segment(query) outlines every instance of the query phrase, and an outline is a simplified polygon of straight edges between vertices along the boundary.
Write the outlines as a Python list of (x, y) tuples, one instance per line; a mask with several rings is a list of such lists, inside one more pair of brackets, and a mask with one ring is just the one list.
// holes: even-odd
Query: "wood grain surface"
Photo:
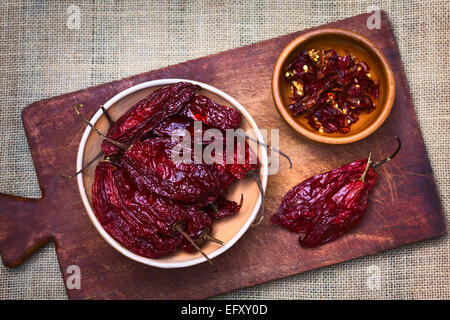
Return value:
[[(54, 241), (63, 276), (67, 281), (67, 266), (78, 265), (81, 270), (81, 289), (66, 290), (70, 299), (192, 299), (203, 298), (378, 252), (410, 243), (438, 236), (446, 232), (447, 226), (403, 69), (398, 49), (387, 15), (383, 11), (381, 29), (368, 30), (366, 26), (367, 14), (332, 23), (322, 27), (339, 27), (357, 32), (369, 38), (383, 51), (393, 68), (396, 84), (396, 98), (391, 114), (382, 127), (369, 137), (355, 144), (340, 146), (318, 144), (302, 138), (283, 122), (274, 107), (270, 86), (273, 66), (282, 49), (302, 31), (221, 53), (34, 103), (23, 110), (22, 117), (37, 175), (43, 196), (39, 201), (0, 195), (0, 251), (4, 264), (11, 267), (17, 266), (35, 250), (48, 241)], [(59, 173), (69, 174), (74, 170), (78, 145), (85, 127), (73, 112), (73, 104), (84, 103), (87, 116), (92, 116), (99, 106), (120, 91), (142, 82), (162, 78), (182, 78), (196, 80), (213, 85), (234, 97), (251, 113), (260, 128), (280, 129), (280, 148), (291, 156), (294, 166), (290, 171), (281, 158), (279, 174), (269, 177), (265, 203), (268, 217), (275, 213), (284, 194), (296, 184), (308, 177), (329, 170), (373, 152), (374, 159), (381, 159), (395, 148), (393, 137), (397, 135), (403, 138), (403, 149), (394, 161), (378, 169), (380, 177), (371, 195), (369, 207), (362, 222), (355, 230), (333, 242), (314, 249), (303, 249), (298, 244), (296, 235), (270, 223), (270, 219), (266, 219), (259, 228), (251, 229), (228, 251), (215, 259), (220, 272), (213, 275), (208, 264), (175, 270), (157, 269), (134, 262), (118, 253), (103, 240), (91, 223), (83, 207), (75, 180), (69, 181), (60, 178)]]

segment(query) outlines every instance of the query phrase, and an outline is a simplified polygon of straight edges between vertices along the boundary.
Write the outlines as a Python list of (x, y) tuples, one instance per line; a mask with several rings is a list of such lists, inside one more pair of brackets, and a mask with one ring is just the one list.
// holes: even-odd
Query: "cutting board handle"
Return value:
[(43, 210), (43, 197), (39, 199), (32, 199), (13, 196), (0, 193), (0, 253), (4, 265), (8, 267), (15, 267), (20, 264), (37, 249), (52, 239), (52, 235), (49, 220), (50, 222), (48, 210)]

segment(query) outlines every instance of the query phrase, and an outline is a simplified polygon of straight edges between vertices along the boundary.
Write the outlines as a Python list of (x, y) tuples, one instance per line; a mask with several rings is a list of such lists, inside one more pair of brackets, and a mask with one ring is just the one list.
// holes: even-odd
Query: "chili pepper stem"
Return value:
[(207, 228), (203, 230), (199, 237), (199, 241), (200, 239), (202, 240), (211, 241), (217, 243), (221, 245), (224, 245), (224, 242), (212, 236), (211, 236), (210, 232), (212, 232)]
[(176, 223), (173, 227), (173, 228), (186, 238), (195, 249), (202, 254), (214, 270), (214, 273), (217, 273), (217, 269), (214, 264), (211, 260), (200, 248), (190, 236), (184, 231), (179, 223)]
[(83, 172), (83, 171), (94, 163), (103, 156), (103, 151), (102, 151), (98, 154), (92, 159), (83, 167), (78, 171), (72, 175), (68, 176), (63, 174), (58, 174), (62, 177), (70, 180), (77, 176), (79, 173)]
[(214, 242), (223, 246), (224, 244), (224, 242), (210, 235), (206, 234), (202, 237), (206, 240)]
[(108, 112), (104, 107), (102, 104), (100, 107), (104, 114), (110, 126), (114, 125), (114, 122)]
[[(59, 174), (59, 175), (64, 178), (68, 179), (72, 179), (82, 172), (87, 168), (93, 164), (96, 160), (100, 159), (103, 155), (103, 151), (102, 151), (98, 154), (92, 159), (83, 167), (78, 171), (72, 175), (68, 176), (69, 175)], [(104, 107), (102, 104), (100, 107), (104, 114), (110, 126), (111, 126), (115, 123), (114, 122), (108, 112)]]
[(75, 110), (78, 116), (89, 126), (103, 139), (111, 143), (124, 150), (127, 150), (129, 147), (124, 144), (121, 143), (113, 140), (107, 137), (100, 132), (95, 126), (90, 123), (88, 119), (87, 120), (81, 112), (77, 109), (83, 106), (82, 104), (78, 104), (76, 105), (75, 106)]
[(257, 184), (260, 191), (261, 197), (261, 201), (260, 218), (255, 222), (251, 224), (252, 227), (256, 227), (257, 226), (261, 223), (264, 218), (264, 198), (265, 196), (263, 187), (258, 174), (257, 173), (253, 171), (249, 171), (247, 174), (251, 176)]
[(374, 169), (379, 166), (388, 162), (394, 158), (400, 150), (402, 145), (401, 142), (400, 138), (397, 135), (395, 138), (397, 142), (397, 148), (392, 155), (383, 160), (380, 161), (376, 163), (372, 164), (372, 168)]
[(364, 171), (359, 180), (363, 182), (364, 184), (365, 182), (365, 178), (370, 167), (371, 161), (371, 157), (372, 153), (370, 153), (367, 161), (367, 164)]
[(245, 134), (245, 139), (257, 143), (257, 145), (259, 145), (264, 147), (272, 151), (276, 152), (281, 155), (287, 159), (290, 165), (290, 170), (292, 167), (292, 162), (289, 156), (283, 152), (271, 146), (259, 141), (259, 140), (252, 138), (246, 135)]
[(218, 208), (215, 203), (209, 203), (209, 204), (215, 213), (219, 214), (219, 212)]

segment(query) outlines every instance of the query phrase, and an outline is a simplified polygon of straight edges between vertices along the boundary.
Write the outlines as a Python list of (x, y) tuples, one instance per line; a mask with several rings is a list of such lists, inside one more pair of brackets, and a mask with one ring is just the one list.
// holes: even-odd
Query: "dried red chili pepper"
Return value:
[(237, 137), (234, 141), (234, 150), (232, 163), (227, 162), (226, 151), (227, 147), (224, 143), (223, 150), (223, 155), (219, 158), (223, 161), (219, 163), (215, 163), (215, 166), (221, 170), (231, 174), (234, 178), (238, 179), (242, 179), (248, 176), (248, 172), (259, 169), (260, 167), (260, 163), (258, 158), (249, 145), (246, 141)]
[[(212, 228), (211, 220), (207, 213), (199, 209), (195, 206), (189, 205), (187, 207), (188, 217), (187, 222), (184, 226), (185, 232), (195, 241), (200, 245), (206, 240), (208, 239), (203, 236), (211, 234)], [(190, 252), (195, 252), (196, 250), (188, 240), (183, 240), (181, 244), (180, 248), (185, 251)]]
[[(222, 153), (223, 154), (214, 159), (220, 159), (220, 162), (215, 162), (214, 164), (222, 173), (227, 172), (237, 179), (241, 179), (247, 177), (247, 172), (259, 169), (260, 165), (258, 158), (245, 140), (250, 137), (244, 136), (234, 138), (234, 154), (231, 163), (226, 159), (226, 153), (227, 149), (226, 140), (223, 136), (218, 139), (222, 144)], [(216, 140), (216, 137), (207, 134), (209, 127), (204, 128), (198, 133), (202, 138), (202, 140), (195, 139), (194, 132), (194, 122), (174, 116), (166, 119), (159, 124), (156, 128), (152, 130), (153, 134), (159, 137), (171, 137), (177, 129), (181, 134), (184, 130), (191, 135), (191, 141), (197, 143), (199, 142), (204, 145), (207, 145)], [(194, 153), (193, 147), (189, 150), (193, 155)], [(171, 143), (169, 147), (173, 147)], [(215, 153), (211, 155), (214, 157)]]
[(361, 159), (325, 173), (317, 175), (306, 180), (291, 189), (285, 196), (277, 213), (272, 218), (272, 223), (280, 225), (289, 230), (300, 234), (299, 241), (302, 246), (313, 247), (332, 241), (356, 226), (360, 221), (368, 205), (368, 194), (376, 182), (378, 174), (372, 169), (394, 158), (400, 149), (401, 143), (397, 137), (398, 146), (393, 155), (373, 165), (369, 159)]
[[(222, 130), (220, 125), (214, 124), (210, 126), (203, 123), (201, 131), (195, 133), (202, 137), (202, 141), (197, 141), (194, 137), (194, 122), (177, 115), (167, 118), (162, 121), (151, 131), (151, 135), (161, 137), (168, 136), (172, 136), (176, 130), (180, 130), (178, 135), (182, 136), (182, 129), (191, 134), (191, 141), (195, 141), (205, 145), (209, 144), (216, 139), (215, 135), (211, 132), (207, 130), (212, 129), (217, 129)], [(281, 151), (256, 139), (250, 137), (235, 131), (236, 136), (240, 136), (246, 140), (251, 141), (261, 146), (278, 153), (289, 161), (290, 167), (292, 169), (292, 162), (288, 155)], [(254, 155), (252, 150), (246, 151), (245, 155), (246, 159), (253, 159)], [(238, 112), (233, 109), (226, 107), (224, 107), (233, 110), (233, 112)], [(249, 148), (247, 145), (245, 149)]]
[(174, 233), (169, 235), (158, 232), (154, 227), (155, 223), (142, 223), (142, 219), (137, 219), (135, 215), (135, 211), (124, 203), (120, 192), (117, 186), (116, 176), (117, 168), (109, 162), (103, 161), (96, 166), (92, 197), (94, 212), (105, 230), (115, 239), (133, 252), (145, 257), (155, 258), (167, 255), (175, 250), (182, 243), (182, 235)]
[[(202, 125), (200, 130), (196, 128), (193, 121), (189, 119), (175, 115), (176, 116), (169, 117), (160, 122), (155, 128), (151, 130), (149, 137), (177, 137), (180, 139), (186, 135), (190, 135), (191, 142), (199, 143), (205, 146), (209, 144), (216, 139), (215, 135), (210, 131), (207, 130), (212, 129), (218, 129), (216, 128), (212, 128), (206, 125)], [(194, 136), (197, 135), (202, 138), (201, 141)]]
[(362, 111), (369, 113), (375, 109), (374, 99), (378, 99), (379, 93), (379, 84), (373, 80), (367, 64), (361, 61), (348, 52), (344, 56), (340, 56), (335, 50), (313, 50), (304, 50), (290, 62), (286, 69), (286, 78), (292, 86), (292, 96), (289, 108), (294, 115), (304, 115), (309, 119), (308, 123), (317, 130), (329, 133), (338, 132), (347, 133), (350, 129), (350, 125), (359, 120), (359, 115)]
[(138, 188), (127, 175), (125, 171), (116, 164), (114, 165), (118, 168), (114, 171), (114, 178), (118, 193), (123, 203), (132, 215), (131, 217), (142, 225), (150, 225), (161, 234), (171, 236), (176, 233), (173, 228), (176, 223), (186, 224), (189, 218), (187, 210), (179, 203), (150, 192), (147, 190)]
[[(110, 139), (123, 144), (128, 145), (141, 139), (162, 120), (167, 117), (178, 113), (183, 106), (194, 96), (196, 90), (200, 90), (199, 86), (190, 83), (180, 82), (175, 84), (161, 88), (157, 90), (142, 100), (137, 103), (116, 121), (110, 128), (106, 136)], [(105, 155), (108, 156), (119, 153), (120, 149), (109, 141), (104, 141), (102, 145), (102, 149)]]
[[(130, 176), (139, 186), (169, 198), (187, 202), (198, 202), (198, 205), (209, 203), (213, 201), (221, 194), (225, 193), (229, 185), (237, 178), (242, 178), (252, 170), (259, 168), (259, 162), (256, 157), (256, 163), (250, 163), (251, 155), (255, 156), (246, 142), (244, 147), (245, 153), (244, 163), (225, 164), (223, 165), (187, 164), (180, 162), (176, 163), (171, 160), (171, 150), (178, 142), (167, 138), (149, 138), (142, 143), (138, 141), (129, 147), (104, 136), (82, 115), (76, 107), (76, 111), (85, 122), (90, 126), (103, 138), (118, 147), (127, 150), (120, 159), (121, 163)], [(241, 149), (239, 139), (235, 145), (234, 159), (237, 163), (238, 153)], [(175, 178), (175, 183), (169, 177)]]
[[(211, 236), (212, 230), (211, 220), (206, 213), (192, 205), (188, 206), (184, 206), (179, 203), (152, 193), (144, 189), (138, 190), (134, 183), (124, 175), (123, 170), (115, 170), (115, 182), (123, 202), (127, 209), (133, 213), (133, 218), (143, 225), (151, 225), (160, 232), (171, 237), (174, 233), (178, 233), (174, 229), (175, 224), (179, 223), (183, 229), (198, 245), (202, 245), (206, 240), (211, 240), (217, 242), (219, 241)], [(193, 252), (197, 250), (186, 238), (180, 243), (180, 248), (189, 252)]]
[(219, 196), (215, 202), (209, 204), (209, 206), (202, 209), (209, 215), (209, 216), (217, 220), (226, 217), (231, 216), (237, 213), (241, 209), (243, 201), (243, 196), (241, 193), (241, 199), (239, 204), (233, 201), (228, 200), (223, 196)]
[[(222, 161), (212, 163), (218, 169), (220, 180), (220, 185), (227, 187), (233, 183), (237, 179), (241, 179), (251, 176), (257, 184), (264, 200), (264, 192), (258, 175), (252, 173), (260, 168), (260, 163), (258, 158), (248, 144), (244, 139), (249, 137), (244, 136), (243, 139), (235, 138), (234, 143), (234, 152), (232, 162), (227, 164), (226, 153), (218, 157)], [(242, 204), (242, 199), (240, 204), (225, 199), (222, 194), (219, 194), (217, 199), (206, 208), (215, 208), (213, 211), (206, 209), (212, 217), (217, 218), (233, 215), (239, 211)], [(183, 120), (167, 118), (167, 124), (162, 125), (160, 129), (156, 130), (157, 134), (163, 136), (172, 134), (174, 129), (184, 129), (191, 133), (191, 141), (194, 141), (193, 132), (193, 127), (186, 124)], [(170, 158), (170, 151), (174, 144), (166, 142), (166, 156)], [(253, 226), (257, 225), (261, 221), (264, 216), (264, 207), (262, 204), (261, 211), (261, 217)], [(222, 139), (223, 146), (222, 150), (225, 151), (227, 147), (224, 140)], [(139, 179), (136, 171), (134, 174), (137, 180)], [(241, 158), (241, 151), (244, 151)], [(130, 167), (131, 172), (135, 171)], [(192, 148), (190, 153), (193, 154)], [(173, 121), (171, 125), (169, 121)], [(210, 201), (217, 196), (214, 196)]]
[(208, 126), (220, 129), (220, 130), (233, 129), (239, 128), (241, 120), (241, 114), (236, 110), (227, 106), (222, 106), (216, 103), (207, 97), (196, 93), (187, 104), (181, 109), (179, 114), (186, 117), (197, 121), (201, 121)]
[[(166, 197), (180, 201), (194, 203), (200, 206), (219, 201), (222, 206), (225, 202), (220, 202), (220, 197), (227, 192), (228, 187), (237, 179), (242, 179), (250, 176), (254, 179), (260, 190), (263, 200), (260, 212), (260, 218), (253, 226), (259, 224), (264, 216), (264, 192), (258, 174), (254, 173), (260, 166), (260, 162), (245, 140), (236, 139), (234, 146), (234, 163), (230, 164), (226, 162), (226, 154), (218, 158), (224, 161), (210, 165), (204, 164), (194, 164), (176, 163), (171, 160), (171, 153), (173, 146), (178, 142), (165, 138), (150, 138), (142, 142), (137, 142), (123, 154), (122, 160), (124, 167), (135, 182), (142, 187)], [(229, 202), (228, 213), (223, 209), (222, 215), (231, 215), (232, 210), (239, 211), (240, 205), (235, 205), (233, 210)], [(244, 149), (244, 158), (240, 159), (239, 154)], [(226, 150), (225, 144), (222, 150)], [(243, 159), (242, 163), (238, 162)]]
[[(192, 213), (181, 205), (143, 190), (138, 190), (134, 184), (128, 179), (121, 168), (109, 161), (101, 161), (96, 168), (92, 200), (95, 213), (105, 230), (115, 239), (133, 252), (146, 257), (155, 258), (164, 256), (174, 251), (179, 247), (191, 250), (198, 250), (207, 260), (216, 272), (215, 266), (209, 258), (199, 247), (195, 241), (213, 240), (220, 243), (220, 241), (210, 236), (212, 229), (211, 225), (201, 220), (197, 221), (191, 221), (194, 217)], [(188, 233), (183, 230), (185, 225), (189, 226), (188, 232), (194, 235), (195, 239), (190, 238)], [(202, 230), (200, 236), (193, 231)], [(192, 226), (198, 229), (194, 230)]]
[(179, 133), (187, 133), (193, 136), (194, 132), (194, 123), (192, 120), (180, 117), (177, 115), (166, 118), (159, 123), (157, 125), (151, 132), (153, 136), (162, 137), (170, 137), (174, 135), (174, 133), (178, 130)]
[[(183, 250), (191, 251), (195, 248), (209, 260), (197, 245), (206, 239), (220, 243), (221, 241), (211, 237), (212, 227), (209, 215), (216, 219), (234, 214), (239, 211), (241, 204), (226, 200), (223, 196), (228, 186), (235, 180), (252, 174), (259, 166), (259, 162), (254, 163), (248, 162), (253, 152), (244, 140), (245, 162), (231, 165), (223, 164), (201, 165), (170, 162), (170, 152), (176, 141), (166, 138), (152, 138), (139, 142), (148, 135), (167, 136), (177, 129), (186, 129), (193, 136), (193, 122), (168, 113), (170, 106), (179, 104), (179, 100), (185, 98), (184, 93), (172, 100), (162, 94), (152, 96), (131, 109), (136, 111), (144, 104), (149, 103), (148, 108), (140, 111), (141, 120), (136, 112), (121, 124), (114, 123), (105, 110), (110, 125), (115, 128), (108, 132), (109, 137), (103, 135), (81, 114), (76, 106), (75, 110), (107, 143), (110, 154), (117, 154), (117, 150), (123, 149), (119, 156), (114, 157), (114, 166), (107, 161), (100, 164), (97, 169), (93, 192), (96, 204), (94, 210), (98, 211), (99, 220), (105, 222), (101, 217), (115, 217), (113, 227), (105, 229), (134, 252), (145, 256), (154, 257), (166, 254), (147, 248), (148, 244), (140, 239), (144, 236), (150, 237), (146, 241), (160, 241), (164, 238), (171, 240), (182, 235), (186, 238), (179, 244)], [(218, 118), (226, 116), (228, 120), (221, 126), (215, 125), (220, 129), (239, 125), (241, 115), (233, 109), (216, 105), (204, 96), (202, 102), (192, 104), (189, 110), (200, 110), (210, 106), (214, 112), (205, 112), (207, 116), (202, 118), (205, 124), (214, 119), (212, 115), (215, 111)], [(195, 204), (181, 206), (171, 199), (177, 199), (178, 191), (186, 194), (196, 188), (207, 197), (180, 199), (186, 202), (195, 202)], [(212, 205), (216, 210), (211, 214), (207, 209), (198, 208), (211, 202), (215, 201)], [(118, 142), (112, 138), (119, 127), (126, 129), (120, 132)], [(159, 99), (166, 104), (154, 114), (155, 106), (162, 103)], [(234, 151), (234, 162), (240, 157), (237, 146)], [(166, 252), (172, 252), (177, 245), (170, 246), (170, 240)], [(162, 120), (154, 125), (157, 112)], [(167, 191), (166, 197), (161, 197), (159, 190)], [(151, 179), (150, 188), (143, 177)], [(103, 193), (108, 187), (115, 192)], [(179, 184), (184, 179), (185, 184), (178, 190)], [(236, 118), (235, 113), (239, 114), (239, 122)], [(141, 169), (148, 174), (141, 174)]]
[(168, 138), (150, 138), (142, 142), (135, 142), (132, 147), (126, 151), (121, 159), (125, 169), (135, 182), (140, 186), (168, 198), (185, 202), (208, 203), (214, 201), (218, 195), (226, 193), (228, 187), (234, 180), (227, 176), (222, 174), (212, 165), (198, 164), (190, 164), (172, 161), (170, 154), (172, 148), (176, 142), (172, 141)]

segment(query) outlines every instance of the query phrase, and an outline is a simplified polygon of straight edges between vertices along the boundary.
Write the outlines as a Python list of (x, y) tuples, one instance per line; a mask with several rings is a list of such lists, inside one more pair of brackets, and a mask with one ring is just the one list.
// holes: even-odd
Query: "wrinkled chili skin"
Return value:
[(371, 167), (365, 176), (365, 183), (359, 180), (367, 164), (367, 159), (361, 159), (325, 173), (314, 176), (304, 181), (293, 188), (287, 193), (281, 203), (278, 213), (271, 217), (272, 223), (277, 224), (293, 232), (300, 233), (299, 242), (303, 247), (314, 247), (331, 241), (339, 237), (353, 228), (359, 223), (368, 204), (368, 194), (375, 184), (378, 176)]
[[(130, 146), (134, 141), (138, 141), (144, 137), (165, 118), (178, 113), (183, 106), (193, 97), (196, 91), (200, 90), (199, 86), (190, 83), (180, 82), (175, 84), (161, 88), (157, 90), (142, 100), (137, 103), (132, 107), (113, 124), (108, 130), (107, 137), (113, 140)], [(102, 150), (107, 157), (120, 152), (120, 148), (105, 140), (102, 144)]]
[(162, 121), (151, 131), (151, 135), (148, 137), (171, 137), (176, 136), (180, 139), (185, 137), (189, 135), (191, 140), (194, 141), (195, 134), (203, 138), (201, 141), (197, 141), (201, 139), (195, 139), (196, 143), (200, 142), (201, 144), (206, 146), (216, 139), (214, 132), (209, 132), (208, 129), (218, 129), (216, 128), (212, 128), (203, 124), (202, 125), (200, 130), (194, 127), (194, 122), (190, 119), (185, 118), (177, 115), (166, 118)]
[(125, 152), (121, 160), (125, 169), (129, 175), (137, 185), (150, 191), (171, 199), (190, 203), (195, 202), (199, 204), (212, 202), (221, 194), (226, 193), (229, 186), (234, 180), (227, 176), (220, 173), (215, 166), (202, 164), (188, 164), (180, 162), (173, 162), (169, 154), (173, 142), (167, 138), (150, 138), (142, 142), (135, 142), (131, 148)]
[(108, 234), (131, 251), (137, 254), (145, 257), (154, 258), (165, 256), (174, 251), (181, 244), (182, 238), (181, 234), (164, 235), (155, 230), (152, 225), (148, 224), (143, 225), (140, 220), (135, 218), (135, 212), (124, 203), (118, 189), (117, 182), (115, 178), (117, 168), (113, 164), (103, 161), (96, 166), (93, 188), (92, 200), (94, 211), (99, 221)]
[[(184, 230), (197, 244), (201, 245), (202, 239), (200, 239), (202, 234), (209, 234), (212, 232), (212, 228), (211, 219), (206, 212), (197, 208), (196, 206), (190, 205), (185, 209), (188, 211), (188, 216), (187, 222), (184, 226)], [(183, 251), (190, 252), (195, 252), (197, 251), (191, 244), (187, 239), (183, 239), (180, 247)]]
[[(239, 137), (235, 137), (234, 142), (234, 155), (231, 163), (227, 163), (226, 158), (226, 154), (227, 148), (226, 141), (223, 137), (219, 141), (223, 144), (222, 149), (222, 155), (216, 158), (221, 160), (218, 162), (214, 162), (214, 164), (223, 175), (230, 175), (236, 179), (244, 179), (249, 171), (260, 169), (260, 163), (258, 158), (245, 139)], [(201, 132), (197, 132), (203, 139), (200, 141), (194, 137), (194, 122), (174, 116), (166, 119), (159, 124), (156, 128), (152, 130), (155, 137), (170, 137), (177, 130), (181, 130), (176, 133), (180, 137), (189, 134), (192, 142), (199, 142), (205, 146), (209, 144), (216, 139), (213, 133), (209, 134), (207, 130), (212, 128), (208, 127), (204, 128), (203, 126)], [(191, 154), (194, 155), (194, 150), (192, 145)], [(173, 147), (175, 144), (168, 143)], [(242, 157), (239, 156), (243, 150)], [(170, 156), (170, 152), (168, 152), (168, 156)], [(193, 157), (191, 161), (195, 161)]]
[[(259, 161), (245, 140), (238, 142), (239, 147), (245, 142), (245, 149), (236, 147), (234, 151), (235, 164), (218, 163), (208, 164), (185, 163), (172, 161), (172, 148), (179, 142), (171, 139), (175, 130), (184, 128), (191, 137), (193, 150), (197, 139), (193, 139), (194, 131), (194, 120), (202, 121), (202, 148), (211, 142), (210, 136), (204, 136), (207, 129), (214, 128), (221, 130), (238, 128), (241, 121), (240, 113), (234, 109), (216, 104), (208, 98), (194, 93), (201, 88), (188, 83), (179, 83), (159, 89), (136, 104), (112, 125), (106, 136), (130, 147), (125, 151), (106, 141), (101, 146), (108, 160), (100, 162), (96, 168), (92, 196), (93, 207), (96, 215), (105, 230), (117, 241), (133, 252), (144, 257), (155, 258), (167, 255), (179, 248), (191, 253), (196, 249), (173, 227), (179, 224), (188, 235), (200, 245), (205, 240), (203, 236), (212, 232), (211, 219), (218, 219), (236, 214), (243, 205), (224, 199), (228, 188), (235, 180), (245, 178), (248, 171), (259, 168)], [(245, 150), (245, 158), (242, 163), (238, 163), (240, 150)], [(210, 203), (214, 203), (217, 209), (213, 212), (208, 211)], [(252, 157), (256, 158), (256, 163), (250, 163)], [(224, 151), (226, 146), (223, 139)]]
[(233, 201), (227, 199), (223, 196), (219, 196), (215, 202), (204, 208), (202, 208), (210, 217), (216, 220), (226, 217), (232, 216), (239, 212), (242, 206), (243, 195), (239, 204)]
[(334, 49), (328, 50), (304, 50), (290, 62), (286, 69), (286, 80), (292, 85), (292, 93), (291, 102), (288, 107), (293, 115), (304, 115), (308, 120), (309, 125), (318, 131), (329, 133), (339, 132), (344, 133), (349, 132), (351, 124), (357, 122), (361, 112), (371, 113), (375, 108), (374, 100), (379, 98), (379, 84), (373, 80), (368, 66), (365, 62), (361, 61), (348, 52), (341, 57)]
[(197, 121), (201, 121), (208, 126), (220, 129), (220, 130), (233, 129), (239, 128), (241, 120), (241, 114), (236, 110), (227, 106), (222, 106), (216, 103), (207, 97), (196, 93), (192, 98), (180, 111), (180, 115)]
[(192, 137), (194, 133), (194, 122), (189, 119), (183, 118), (176, 115), (164, 119), (156, 125), (152, 132), (153, 136), (160, 137), (169, 137), (173, 135), (176, 131), (180, 133), (185, 133), (190, 134)]
[[(248, 172), (251, 171), (256, 170), (260, 168), (260, 164), (259, 160), (254, 152), (246, 141), (236, 137), (234, 145), (234, 155), (232, 163), (227, 163), (226, 158), (226, 152), (222, 158), (223, 162), (214, 164), (221, 170), (223, 170), (231, 175), (237, 179), (242, 179), (246, 177)], [(243, 149), (244, 151), (244, 159), (240, 156)], [(226, 144), (223, 150), (226, 151)]]
[[(234, 163), (227, 165), (225, 153), (220, 159), (224, 162), (210, 165), (204, 164), (173, 162), (171, 156), (172, 149), (178, 142), (167, 138), (156, 137), (148, 139), (142, 142), (135, 142), (132, 147), (123, 154), (121, 162), (133, 181), (142, 188), (174, 200), (191, 203), (195, 202), (197, 205), (208, 204), (227, 192), (229, 186), (237, 179), (245, 178), (250, 170), (257, 170), (260, 166), (260, 162), (246, 141), (236, 140), (234, 154)], [(244, 160), (237, 156), (244, 149)], [(225, 144), (222, 150), (226, 150)]]
[(115, 182), (120, 196), (123, 203), (133, 215), (133, 219), (143, 226), (150, 225), (156, 230), (161, 233), (168, 236), (173, 236), (175, 232), (172, 227), (177, 223), (185, 224), (189, 217), (185, 208), (180, 204), (169, 199), (164, 198), (145, 189), (139, 189), (128, 176), (123, 168), (117, 168), (114, 173)]

